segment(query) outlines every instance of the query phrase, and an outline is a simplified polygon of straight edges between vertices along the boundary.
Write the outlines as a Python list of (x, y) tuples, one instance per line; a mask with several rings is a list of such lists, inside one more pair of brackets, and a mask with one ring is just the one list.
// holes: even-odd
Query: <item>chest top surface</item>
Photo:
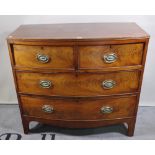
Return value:
[(104, 39), (102, 40), (109, 39), (130, 39), (145, 38), (149, 38), (149, 35), (136, 24), (134, 23), (75, 23), (73, 24), (46, 24), (26, 25), (22, 25), (8, 37), (9, 42), (10, 41), (23, 40), (38, 40), (42, 39), (53, 40), (79, 40)]

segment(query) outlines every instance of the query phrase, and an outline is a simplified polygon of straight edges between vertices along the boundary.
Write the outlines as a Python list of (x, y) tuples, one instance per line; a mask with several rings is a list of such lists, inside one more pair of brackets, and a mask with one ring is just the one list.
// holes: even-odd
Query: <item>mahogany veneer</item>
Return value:
[(128, 136), (133, 136), (141, 88), (147, 49), (150, 36), (134, 23), (96, 23), (84, 24), (60, 24), (38, 25), (22, 25), (14, 32), (7, 39), (14, 78), (19, 105), (25, 134), (29, 132), (29, 121), (37, 121), (55, 126), (74, 128), (83, 128), (98, 127), (108, 125), (123, 123), (127, 123), (128, 127), (127, 132)]
[[(139, 83), (140, 71), (119, 71), (121, 72), (105, 73), (78, 73), (78, 75), (77, 75), (73, 73), (59, 73), (55, 74), (49, 73), (41, 73), (43, 74), (37, 73), (25, 73), (21, 72), (16, 74), (17, 76), (17, 81), (19, 82), (18, 87), (19, 93), (29, 94), (27, 93), (34, 94), (42, 95), (55, 96), (100, 96), (128, 93), (137, 92), (139, 87)], [(111, 89), (103, 89), (102, 85), (103, 84), (101, 83), (107, 79), (111, 79), (115, 81), (116, 85)], [(54, 85), (47, 89), (40, 88), (39, 81), (43, 79), (51, 81)]]

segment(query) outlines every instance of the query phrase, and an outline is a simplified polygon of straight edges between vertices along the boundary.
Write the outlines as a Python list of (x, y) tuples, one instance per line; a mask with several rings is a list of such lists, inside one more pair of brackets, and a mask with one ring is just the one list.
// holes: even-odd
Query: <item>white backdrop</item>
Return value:
[(20, 25), (23, 24), (37, 24), (42, 23), (40, 24), (65, 23), (75, 23), (100, 22), (135, 22), (151, 35), (148, 52), (145, 70), (144, 75), (144, 81), (143, 81), (141, 97), (140, 101), (140, 105), (149, 106), (155, 106), (155, 16), (101, 16), (54, 16), (50, 15), (52, 16), (0, 16), (0, 104), (17, 103), (17, 101), (13, 79), (11, 68), (8, 51), (6, 41), (6, 37)]

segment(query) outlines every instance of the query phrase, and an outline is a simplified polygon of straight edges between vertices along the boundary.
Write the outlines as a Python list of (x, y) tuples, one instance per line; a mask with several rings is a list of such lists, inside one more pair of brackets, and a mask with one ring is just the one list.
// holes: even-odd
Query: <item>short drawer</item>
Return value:
[(119, 118), (130, 117), (135, 115), (135, 108), (137, 104), (137, 97), (135, 96), (131, 96), (118, 98), (114, 98), (96, 99), (81, 100), (61, 99), (46, 99), (34, 97), (20, 96), (24, 114), (25, 115), (36, 117), (40, 117), (46, 119), (53, 119), (60, 120), (58, 119), (65, 120), (91, 120), (110, 119), (114, 119)]
[(89, 73), (81, 73), (77, 74), (69, 73), (46, 74), (42, 73), (28, 73), (18, 72), (17, 74), (18, 86), (19, 92), (31, 94), (43, 95), (56, 96), (94, 96), (118, 94), (125, 93), (129, 93), (138, 91), (140, 71), (120, 71), (122, 72), (117, 72), (101, 74)]
[(72, 69), (74, 68), (73, 55), (73, 48), (71, 47), (63, 47), (45, 46), (34, 46), (14, 45), (14, 55), (15, 63), (16, 67), (33, 68), (39, 68), (46, 69), (44, 68), (51, 69)]
[(141, 65), (143, 52), (143, 44), (141, 43), (137, 44), (133, 44), (115, 45), (95, 46), (83, 46), (79, 47), (80, 56), (79, 57), (79, 62), (80, 68), (93, 69), (101, 69), (105, 67), (117, 67), (128, 66)]

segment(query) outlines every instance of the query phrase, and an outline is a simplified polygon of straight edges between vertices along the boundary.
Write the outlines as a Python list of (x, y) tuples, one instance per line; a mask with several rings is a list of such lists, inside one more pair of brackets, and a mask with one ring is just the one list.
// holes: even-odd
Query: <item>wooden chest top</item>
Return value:
[(55, 24), (27, 25), (22, 25), (14, 32), (8, 37), (9, 41), (14, 43), (19, 40), (23, 40), (31, 41), (36, 40), (34, 41), (49, 40), (68, 40), (72, 41), (83, 40), (90, 40), (95, 39), (99, 40), (116, 39), (123, 39), (121, 38), (128, 39), (149, 38), (149, 35), (144, 31), (137, 25), (134, 23), (77, 23), (79, 24), (76, 23), (72, 24)]

